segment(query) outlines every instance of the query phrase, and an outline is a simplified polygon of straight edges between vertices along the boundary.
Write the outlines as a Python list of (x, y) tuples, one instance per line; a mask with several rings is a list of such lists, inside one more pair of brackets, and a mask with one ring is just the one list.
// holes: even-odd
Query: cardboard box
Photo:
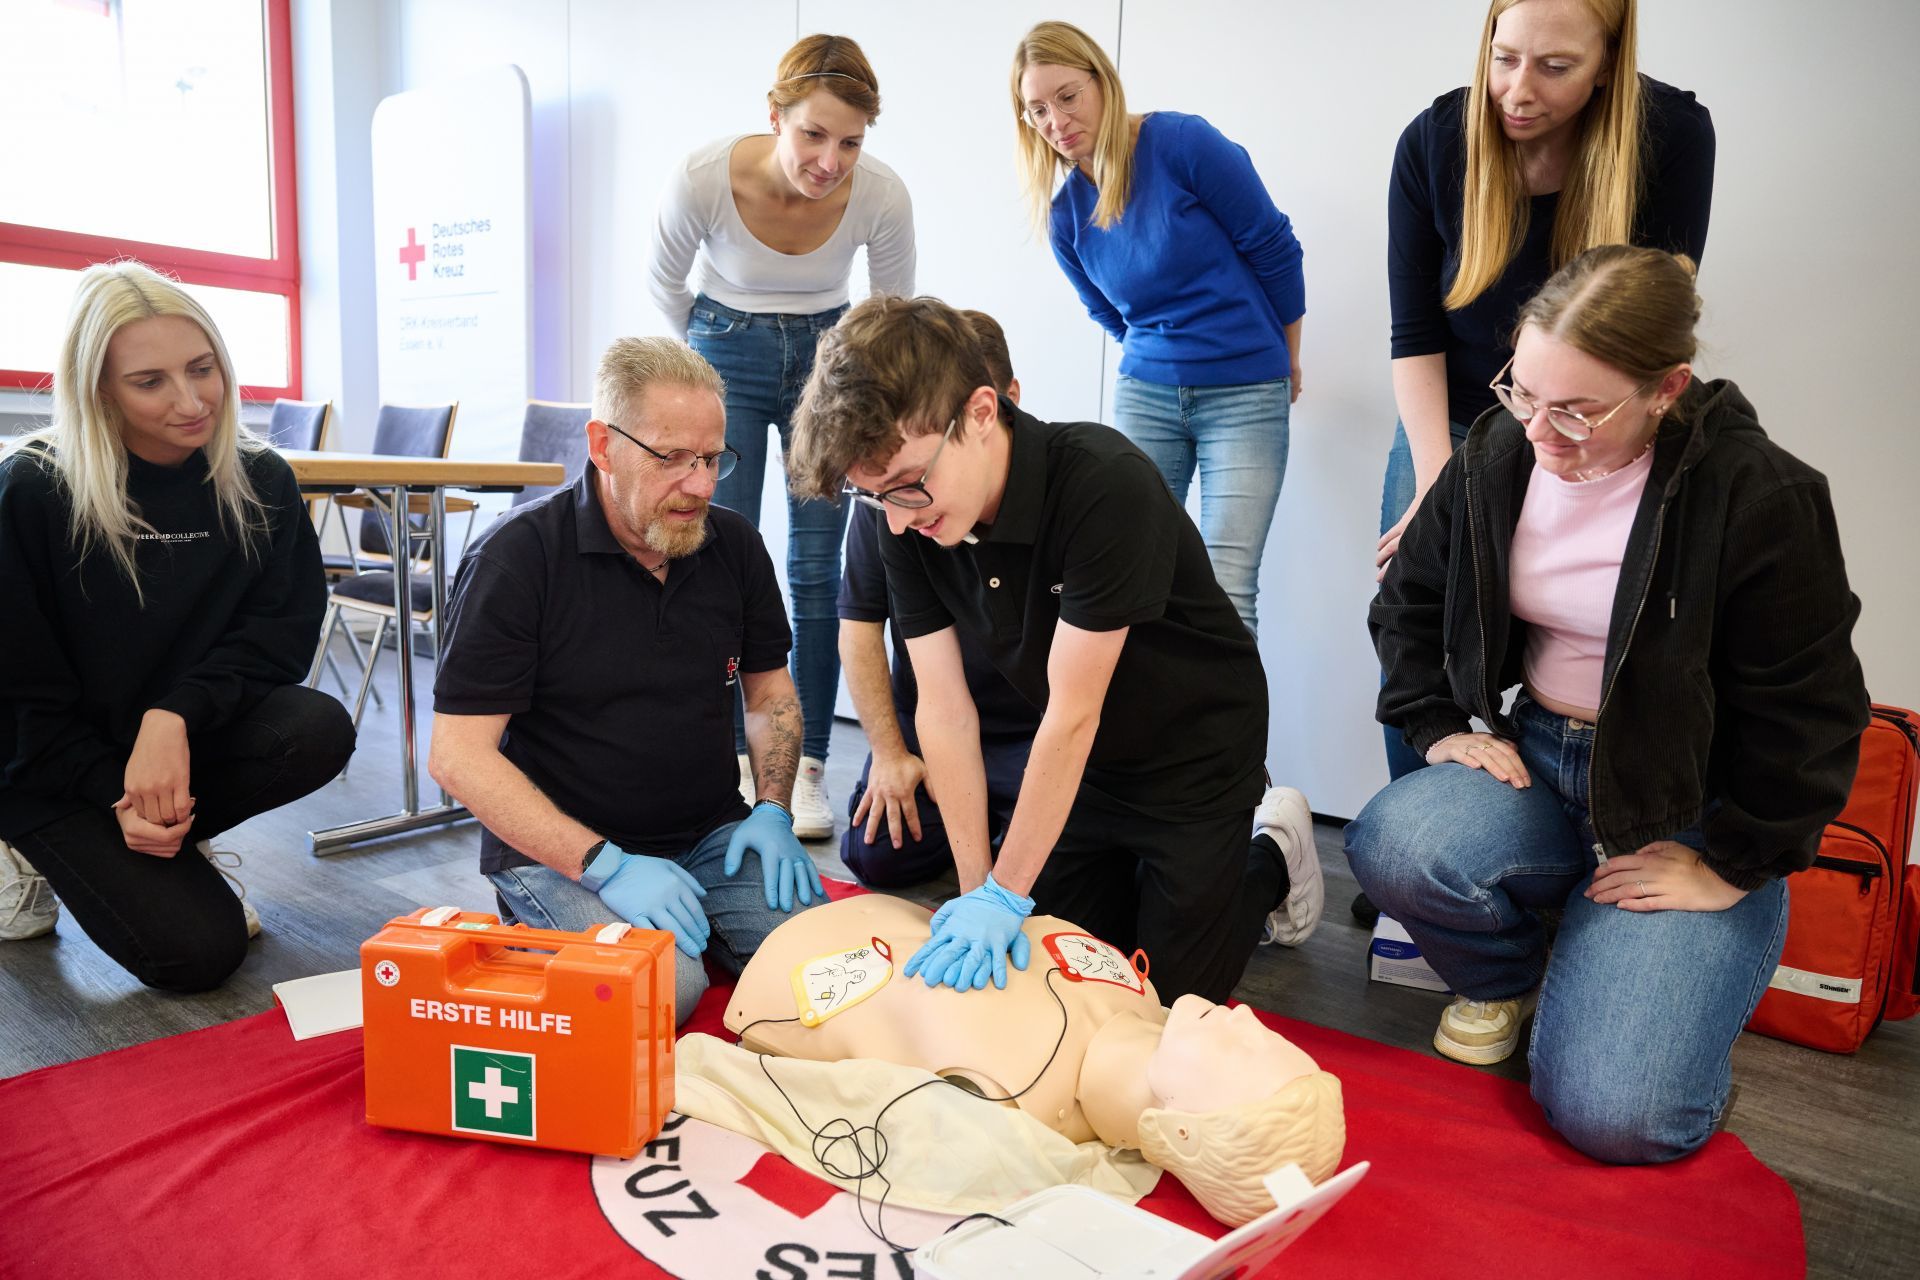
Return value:
[(1398, 922), (1382, 913), (1374, 928), (1369, 948), (1369, 974), (1370, 980), (1447, 993), (1451, 988), (1432, 969), (1406, 931)]

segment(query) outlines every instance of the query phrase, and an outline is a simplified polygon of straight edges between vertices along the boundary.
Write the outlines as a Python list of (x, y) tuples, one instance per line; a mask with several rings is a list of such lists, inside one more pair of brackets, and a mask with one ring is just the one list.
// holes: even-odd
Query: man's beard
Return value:
[(668, 521), (665, 516), (666, 507), (647, 524), (642, 538), (648, 548), (670, 559), (690, 555), (704, 543), (707, 531), (707, 511), (709, 504), (702, 502), (697, 509), (701, 512), (699, 519), (690, 522)]

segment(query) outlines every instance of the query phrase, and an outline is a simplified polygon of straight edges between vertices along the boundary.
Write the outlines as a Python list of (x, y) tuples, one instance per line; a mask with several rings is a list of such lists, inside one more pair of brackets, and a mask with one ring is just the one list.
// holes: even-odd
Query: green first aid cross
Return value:
[(452, 1129), (531, 1140), (535, 1138), (535, 1055), (454, 1045), (451, 1049)]

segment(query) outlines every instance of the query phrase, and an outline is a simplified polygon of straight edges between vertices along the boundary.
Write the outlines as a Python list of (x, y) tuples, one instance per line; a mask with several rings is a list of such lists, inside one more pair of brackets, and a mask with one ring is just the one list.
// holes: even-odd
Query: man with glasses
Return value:
[[(481, 865), (507, 914), (535, 927), (574, 930), (618, 919), (675, 934), (677, 1015), (684, 1022), (707, 985), (704, 954), (736, 972), (785, 914), (822, 896), (818, 872), (794, 835), (788, 804), (801, 751), (801, 715), (786, 661), (792, 637), (772, 565), (759, 534), (741, 515), (710, 504), (715, 484), (737, 457), (726, 445), (722, 382), (705, 359), (671, 338), (616, 341), (601, 359), (588, 433), (588, 465), (572, 486), (512, 512), (482, 534), (459, 568), (436, 688), (431, 773), (481, 821)], [(750, 812), (740, 795), (732, 735), (735, 684), (742, 690), (758, 800)]]
[[(796, 422), (790, 471), (798, 491), (819, 496), (852, 485), (858, 497), (883, 503), (891, 536), (881, 538), (888, 585), (920, 688), (916, 722), (932, 793), (940, 802), (962, 893), (936, 913), (932, 938), (902, 968), (930, 984), (977, 990), (1030, 960), (1020, 922), (1035, 909), (1070, 919), (1124, 950), (1145, 949), (1162, 999), (1192, 992), (1223, 1001), (1240, 977), (1267, 913), (1282, 899), (1280, 859), (1266, 857), (1263, 882), (1248, 885), (1255, 806), (1262, 800), (1268, 692), (1256, 645), (1213, 575), (1199, 534), (1146, 455), (1105, 425), (1043, 423), (998, 395), (965, 319), (936, 299), (875, 296), (856, 306), (822, 340)], [(964, 675), (962, 632), (1034, 706), (1044, 707), (1009, 828), (996, 859), (990, 851), (978, 714)]]
[[(882, 556), (887, 504), (855, 491), (838, 602), (841, 664), (870, 751), (849, 805), (850, 824), (841, 841), (841, 859), (862, 883), (879, 889), (917, 885), (937, 877), (953, 864), (945, 823), (925, 784), (926, 770), (914, 725), (918, 686), (897, 620), (893, 624), (893, 659), (889, 673), (885, 632), (892, 611)], [(1010, 822), (1041, 711), (1001, 676), (980, 644), (961, 634), (959, 640), (966, 685), (978, 712), (990, 842), (1002, 836)], [(991, 317), (980, 311), (962, 311), (962, 315), (979, 344), (994, 388), (1016, 405), (1020, 399), (1003, 330)]]

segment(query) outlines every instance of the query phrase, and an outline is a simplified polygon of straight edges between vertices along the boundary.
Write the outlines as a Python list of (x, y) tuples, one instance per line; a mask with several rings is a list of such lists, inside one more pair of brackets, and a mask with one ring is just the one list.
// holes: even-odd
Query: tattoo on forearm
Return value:
[(802, 740), (802, 717), (797, 697), (788, 695), (763, 710), (765, 726), (756, 768), (755, 788), (759, 796), (788, 804), (799, 765)]

